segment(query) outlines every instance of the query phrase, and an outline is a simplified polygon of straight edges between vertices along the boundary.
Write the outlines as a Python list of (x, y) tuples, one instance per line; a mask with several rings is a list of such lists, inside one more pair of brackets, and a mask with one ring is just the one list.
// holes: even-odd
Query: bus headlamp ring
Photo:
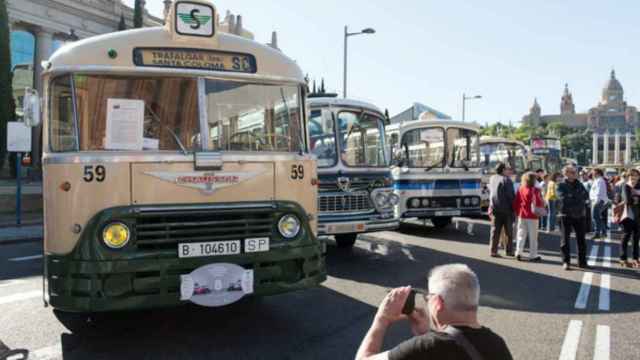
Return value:
[(130, 229), (124, 223), (120, 222), (113, 222), (104, 227), (102, 234), (102, 240), (106, 246), (112, 249), (120, 249), (127, 245), (130, 239)]
[(288, 239), (292, 239), (296, 237), (299, 233), (301, 228), (301, 224), (299, 220), (295, 215), (291, 214), (286, 214), (279, 219), (278, 226), (278, 231), (284, 238)]

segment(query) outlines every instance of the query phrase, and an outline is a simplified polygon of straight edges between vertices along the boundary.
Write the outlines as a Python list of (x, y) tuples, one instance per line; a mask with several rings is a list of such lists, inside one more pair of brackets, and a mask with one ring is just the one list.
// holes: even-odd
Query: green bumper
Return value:
[[(68, 255), (45, 254), (45, 271), (49, 304), (56, 309), (73, 312), (100, 312), (176, 306), (187, 302), (180, 301), (180, 275), (187, 274), (200, 267), (214, 263), (232, 263), (254, 271), (254, 296), (270, 295), (315, 287), (326, 279), (326, 273), (323, 244), (313, 235), (303, 209), (293, 202), (270, 202), (255, 204), (182, 205), (149, 207), (124, 207), (108, 209), (98, 214), (87, 224), (75, 249)], [(252, 236), (261, 231), (264, 236), (268, 230), (272, 246), (267, 253), (243, 253), (239, 255), (192, 258), (178, 258), (177, 243), (190, 241), (185, 234), (191, 236), (194, 241), (203, 241), (201, 234), (205, 231), (210, 241), (229, 239), (236, 239), (242, 231)], [(103, 244), (100, 237), (104, 226), (113, 221), (125, 222), (131, 229), (132, 235), (130, 243), (123, 249), (111, 250)], [(302, 229), (295, 239), (288, 241), (280, 237), (276, 227), (277, 219), (285, 213), (295, 213), (302, 221)], [(244, 227), (238, 226), (244, 218)], [(214, 219), (227, 219), (225, 223)], [(261, 227), (253, 226), (259, 221)], [(177, 221), (184, 217), (184, 223)]]

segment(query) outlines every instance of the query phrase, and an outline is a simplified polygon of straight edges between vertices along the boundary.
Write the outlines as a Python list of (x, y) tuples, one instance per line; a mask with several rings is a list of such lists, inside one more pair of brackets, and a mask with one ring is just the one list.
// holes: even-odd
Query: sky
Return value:
[[(273, 30), (277, 31), (280, 49), (296, 61), (312, 79), (325, 79), (327, 90), (342, 93), (343, 59), (343, 32), (346, 24), (351, 32), (372, 26), (377, 34), (349, 37), (348, 97), (369, 101), (381, 108), (388, 108), (392, 116), (408, 108), (415, 102), (420, 102), (446, 113), (457, 119), (462, 118), (462, 94), (481, 95), (483, 99), (467, 101), (467, 120), (481, 123), (508, 122), (518, 123), (537, 97), (544, 114), (559, 114), (564, 83), (568, 83), (578, 112), (585, 112), (596, 104), (613, 67), (625, 90), (625, 98), (630, 105), (640, 106), (640, 48), (636, 39), (640, 38), (640, 3), (636, 0), (601, 1), (587, 0), (486, 0), (480, 1), (450, 0), (392, 1), (370, 0), (326, 0), (322, 1), (280, 0), (222, 0), (213, 2), (223, 16), (227, 10), (243, 16), (244, 26), (254, 33), (257, 41), (267, 43)], [(162, 0), (147, 0), (147, 8), (153, 14), (161, 16), (163, 7)], [(123, 0), (131, 6), (134, 0)]]

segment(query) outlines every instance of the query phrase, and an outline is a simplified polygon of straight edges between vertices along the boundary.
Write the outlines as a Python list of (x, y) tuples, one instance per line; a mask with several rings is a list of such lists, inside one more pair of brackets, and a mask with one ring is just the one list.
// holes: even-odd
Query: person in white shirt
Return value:
[(600, 238), (605, 236), (605, 226), (602, 214), (606, 206), (609, 201), (607, 193), (607, 186), (603, 176), (603, 171), (597, 168), (593, 170), (593, 180), (590, 189), (591, 215), (595, 233), (594, 239)]

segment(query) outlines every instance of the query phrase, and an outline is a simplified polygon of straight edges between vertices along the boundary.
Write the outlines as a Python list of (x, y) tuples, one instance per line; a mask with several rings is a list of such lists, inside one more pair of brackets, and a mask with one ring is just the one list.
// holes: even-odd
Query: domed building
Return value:
[(631, 152), (635, 138), (635, 129), (640, 126), (637, 108), (628, 105), (624, 99), (624, 88), (616, 77), (615, 70), (612, 70), (609, 78), (603, 88), (601, 98), (597, 106), (593, 107), (586, 113), (576, 113), (573, 95), (566, 84), (561, 98), (560, 109), (560, 114), (542, 115), (540, 106), (536, 98), (528, 114), (523, 117), (522, 122), (533, 126), (542, 126), (548, 124), (560, 122), (571, 128), (578, 129), (583, 129), (587, 128), (593, 131), (592, 161), (594, 165), (619, 165), (632, 163)]

